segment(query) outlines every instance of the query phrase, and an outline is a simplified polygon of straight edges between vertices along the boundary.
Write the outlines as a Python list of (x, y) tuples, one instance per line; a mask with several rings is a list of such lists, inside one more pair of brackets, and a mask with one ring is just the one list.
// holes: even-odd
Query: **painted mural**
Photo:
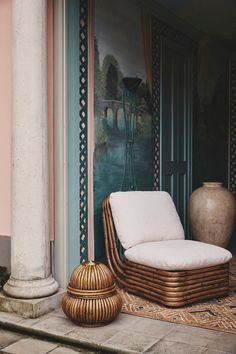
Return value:
[(133, 2), (122, 0), (118, 2), (112, 2), (108, 0), (100, 0), (95, 3), (95, 93), (94, 101), (95, 103), (94, 114), (94, 221), (95, 243), (95, 255), (96, 259), (104, 257), (104, 247), (101, 208), (102, 199), (114, 191), (120, 191), (125, 161), (125, 123), (122, 105), (123, 77), (140, 77), (142, 81), (137, 92), (137, 118), (135, 123), (134, 142), (134, 168), (138, 190), (152, 190), (152, 154), (151, 131), (152, 122), (150, 106), (150, 96), (146, 78), (142, 39), (140, 9)]

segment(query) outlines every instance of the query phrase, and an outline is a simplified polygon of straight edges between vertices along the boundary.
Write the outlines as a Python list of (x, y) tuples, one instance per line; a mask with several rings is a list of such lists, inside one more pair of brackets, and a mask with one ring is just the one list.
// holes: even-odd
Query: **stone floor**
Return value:
[(48, 353), (57, 354), (72, 354), (85, 353), (96, 354), (97, 352), (85, 349), (71, 348), (67, 346), (64, 346), (58, 343), (42, 340), (17, 333), (5, 330), (0, 330), (0, 354), (44, 354)]
[(65, 317), (61, 309), (58, 309), (36, 319), (25, 319), (19, 316), (12, 314), (0, 312), (0, 353), (15, 354), (44, 354), (48, 353), (57, 354), (92, 353), (126, 353), (195, 354), (236, 354), (236, 334), (231, 334), (181, 325), (123, 314), (120, 314), (116, 320), (108, 326), (96, 328), (88, 328), (78, 327)]

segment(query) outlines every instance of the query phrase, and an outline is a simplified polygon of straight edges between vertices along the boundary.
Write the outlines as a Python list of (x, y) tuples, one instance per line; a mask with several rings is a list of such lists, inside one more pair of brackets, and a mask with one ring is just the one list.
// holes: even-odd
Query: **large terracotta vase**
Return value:
[(194, 240), (203, 242), (223, 247), (227, 247), (234, 227), (235, 215), (235, 199), (232, 193), (227, 189), (222, 186), (222, 183), (214, 182), (204, 182), (202, 187), (195, 190), (190, 197), (188, 207), (188, 213), (192, 235)]

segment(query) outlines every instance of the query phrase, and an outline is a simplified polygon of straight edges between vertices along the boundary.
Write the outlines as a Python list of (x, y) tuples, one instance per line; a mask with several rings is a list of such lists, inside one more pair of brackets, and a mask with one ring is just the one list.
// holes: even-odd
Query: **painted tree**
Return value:
[(96, 37), (95, 36), (94, 47), (94, 121), (94, 134), (95, 146), (97, 146), (105, 144), (107, 140), (107, 137), (103, 124), (104, 115), (102, 101), (102, 74), (100, 69), (99, 52), (98, 45)]

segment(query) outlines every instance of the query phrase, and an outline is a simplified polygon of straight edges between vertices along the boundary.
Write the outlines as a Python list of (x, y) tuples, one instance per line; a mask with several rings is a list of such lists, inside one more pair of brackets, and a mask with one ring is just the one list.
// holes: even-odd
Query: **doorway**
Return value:
[(187, 201), (191, 191), (192, 181), (192, 175), (191, 171), (192, 161), (192, 145), (191, 141), (192, 129), (192, 88), (193, 84), (192, 65), (192, 51), (172, 40), (163, 37), (161, 45), (161, 60), (162, 64), (161, 79), (161, 114), (160, 118), (161, 140), (161, 162), (160, 189), (169, 192), (174, 201), (183, 225), (186, 231), (187, 222), (186, 215)]
[[(182, 223), (187, 234), (187, 219), (186, 212), (188, 199), (192, 189), (192, 136), (193, 116), (195, 101), (196, 79), (196, 43), (181, 33), (155, 18), (153, 21), (153, 38), (154, 42), (153, 71), (153, 75), (154, 83), (153, 87), (154, 111), (154, 144), (160, 147), (159, 159), (153, 158), (156, 163), (156, 176), (158, 176), (159, 182), (155, 189), (165, 190), (171, 195), (174, 201)], [(157, 135), (159, 138), (157, 142)]]

